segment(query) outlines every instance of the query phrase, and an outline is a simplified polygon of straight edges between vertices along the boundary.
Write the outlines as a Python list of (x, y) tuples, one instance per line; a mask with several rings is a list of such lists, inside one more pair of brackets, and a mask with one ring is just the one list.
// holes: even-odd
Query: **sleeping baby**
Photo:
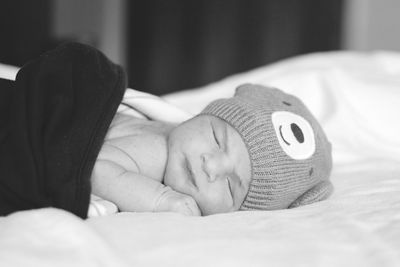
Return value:
[(331, 147), (320, 125), (300, 100), (277, 89), (248, 84), (237, 87), (236, 94), (232, 98), (215, 100), (211, 103), (198, 115), (178, 125), (157, 121), (151, 121), (117, 113), (109, 129), (93, 170), (91, 181), (93, 194), (115, 203), (120, 211), (155, 212), (171, 211), (189, 215), (208, 215), (243, 210), (269, 210), (291, 208), (326, 199), (332, 192), (333, 188), (329, 178), (332, 166)]

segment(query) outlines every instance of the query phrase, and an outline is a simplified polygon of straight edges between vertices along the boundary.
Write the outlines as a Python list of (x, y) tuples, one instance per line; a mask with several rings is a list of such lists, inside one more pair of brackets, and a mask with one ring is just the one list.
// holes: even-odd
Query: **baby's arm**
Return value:
[(93, 170), (91, 181), (92, 185), (92, 193), (116, 204), (120, 211), (172, 211), (190, 215), (200, 215), (200, 211), (195, 201), (189, 196), (180, 193), (173, 190), (169, 187), (162, 184), (157, 181), (137, 173), (127, 171), (120, 165), (110, 160), (98, 159)]

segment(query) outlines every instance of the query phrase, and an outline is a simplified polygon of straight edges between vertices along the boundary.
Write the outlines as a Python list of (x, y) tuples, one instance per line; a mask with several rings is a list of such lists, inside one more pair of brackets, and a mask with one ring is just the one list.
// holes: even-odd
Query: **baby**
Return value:
[(320, 125), (300, 100), (277, 89), (248, 84), (237, 87), (234, 97), (213, 101), (198, 115), (178, 125), (174, 125), (158, 121), (150, 121), (119, 114), (115, 116), (98, 157), (92, 175), (92, 193), (116, 204), (120, 211), (170, 211), (190, 215), (208, 215), (243, 210), (268, 210), (290, 208), (312, 203), (327, 198), (333, 190), (329, 178), (332, 165), (331, 147)]

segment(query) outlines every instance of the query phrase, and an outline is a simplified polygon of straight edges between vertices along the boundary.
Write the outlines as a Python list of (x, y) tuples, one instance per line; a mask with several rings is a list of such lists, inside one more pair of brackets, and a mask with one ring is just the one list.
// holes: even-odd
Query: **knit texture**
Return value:
[[(237, 88), (235, 96), (228, 99), (219, 99), (209, 104), (201, 113), (217, 117), (225, 121), (238, 131), (247, 147), (251, 164), (251, 180), (248, 193), (240, 209), (245, 210), (269, 210), (287, 208), (307, 204), (327, 198), (332, 191), (332, 184), (328, 181), (332, 165), (331, 152), (331, 146), (318, 122), (300, 100), (277, 89), (258, 85), (246, 84)], [(315, 140), (306, 140), (311, 144), (315, 144), (311, 155), (303, 159), (297, 159), (285, 152), (278, 139), (282, 142), (287, 142), (280, 131), (281, 137), (275, 129), (272, 114), (283, 111), (294, 117), (299, 116), (305, 119), (312, 128), (312, 133), (306, 136), (294, 122), (290, 124), (292, 131), (290, 135), (299, 139), (299, 145), (305, 145), (303, 138)], [(294, 143), (288, 145), (288, 149), (293, 149)]]

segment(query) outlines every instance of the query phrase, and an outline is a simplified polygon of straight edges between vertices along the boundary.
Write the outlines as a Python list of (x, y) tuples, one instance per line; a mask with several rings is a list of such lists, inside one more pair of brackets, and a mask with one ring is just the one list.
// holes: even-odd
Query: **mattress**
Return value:
[[(0, 262), (6, 266), (206, 266), (400, 266), (400, 122), (398, 118), (400, 111), (400, 53), (384, 51), (363, 53), (353, 52), (335, 52), (311, 54), (293, 58), (231, 76), (211, 84), (163, 96), (165, 102), (196, 115), (210, 101), (217, 98), (231, 96), (237, 86), (243, 83), (256, 83), (277, 87), (302, 99), (321, 123), (333, 145), (333, 170), (331, 180), (335, 187), (334, 193), (328, 200), (289, 210), (263, 211), (244, 211), (201, 217), (192, 217), (171, 213), (118, 213), (113, 215), (82, 220), (67, 212), (52, 208), (19, 212), (0, 218)], [(0, 73), (12, 79), (16, 69), (2, 66)]]

